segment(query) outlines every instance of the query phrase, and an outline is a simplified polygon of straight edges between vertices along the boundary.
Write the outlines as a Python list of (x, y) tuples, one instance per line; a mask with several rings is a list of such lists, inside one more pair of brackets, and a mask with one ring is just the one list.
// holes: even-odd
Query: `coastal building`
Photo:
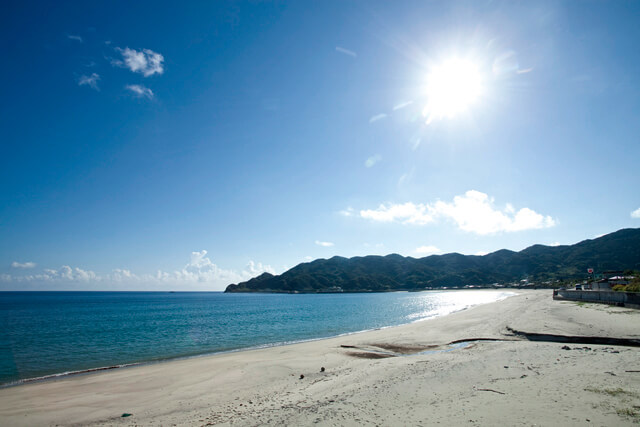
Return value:
[(609, 291), (616, 285), (627, 285), (633, 278), (632, 276), (628, 277), (621, 275), (624, 273), (621, 271), (604, 271), (602, 274), (601, 279), (592, 281), (582, 286), (582, 289), (586, 290)]
[(583, 289), (589, 290), (600, 291), (610, 291), (612, 287), (608, 280), (609, 279), (602, 279), (600, 280), (588, 283)]

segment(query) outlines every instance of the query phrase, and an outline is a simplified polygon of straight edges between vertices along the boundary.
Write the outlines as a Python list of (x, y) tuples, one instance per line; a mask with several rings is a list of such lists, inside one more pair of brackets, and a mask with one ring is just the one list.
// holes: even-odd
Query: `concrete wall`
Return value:
[(627, 307), (640, 308), (640, 293), (612, 292), (614, 291), (596, 291), (566, 290), (558, 290), (554, 292), (553, 299), (560, 299), (577, 301), (594, 302), (618, 305)]

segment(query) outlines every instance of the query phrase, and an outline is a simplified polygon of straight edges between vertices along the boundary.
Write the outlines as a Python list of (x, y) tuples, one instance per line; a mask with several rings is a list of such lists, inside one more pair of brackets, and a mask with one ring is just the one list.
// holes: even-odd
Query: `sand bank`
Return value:
[[(307, 343), (161, 363), (30, 384), (0, 390), (0, 425), (71, 425), (78, 424), (167, 425), (436, 425), (631, 425), (640, 421), (640, 347), (531, 341), (513, 331), (551, 335), (640, 339), (640, 310), (551, 300), (551, 291), (519, 291), (517, 296), (440, 318), (392, 328)], [(460, 340), (472, 342), (454, 350), (448, 344)]]

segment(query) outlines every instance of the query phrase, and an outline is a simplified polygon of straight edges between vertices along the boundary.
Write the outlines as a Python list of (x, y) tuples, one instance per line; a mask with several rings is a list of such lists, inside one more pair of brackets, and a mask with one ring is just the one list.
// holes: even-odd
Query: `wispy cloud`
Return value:
[(343, 216), (348, 217), (354, 216), (355, 212), (355, 210), (351, 207), (347, 207), (347, 208), (338, 212), (339, 214)]
[(365, 161), (365, 165), (367, 168), (371, 168), (372, 167), (382, 160), (382, 159), (381, 155), (377, 154), (375, 155), (370, 157)]
[(377, 121), (381, 120), (387, 117), (387, 114), (383, 113), (372, 116), (369, 120), (369, 123), (373, 123)]
[(73, 35), (67, 34), (67, 38), (71, 40), (77, 41), (81, 43), (83, 43), (83, 38), (81, 36), (77, 35)]
[(163, 66), (164, 56), (149, 49), (143, 49), (140, 51), (128, 48), (115, 48), (122, 55), (122, 59), (114, 59), (111, 61), (112, 65), (120, 67), (127, 68), (133, 72), (140, 73), (147, 77), (157, 74), (161, 74), (165, 71)]
[(99, 91), (98, 81), (100, 80), (100, 76), (96, 73), (93, 73), (89, 76), (85, 75), (81, 75), (78, 79), (78, 84), (79, 86), (83, 86), (85, 85), (90, 87), (95, 90)]
[(142, 98), (152, 99), (154, 96), (154, 94), (151, 89), (148, 88), (142, 85), (138, 85), (134, 84), (135, 85), (129, 85), (125, 86), (126, 89), (130, 91), (136, 96)]
[(503, 232), (511, 232), (552, 227), (556, 222), (552, 217), (540, 214), (529, 208), (522, 208), (516, 211), (509, 203), (504, 209), (495, 208), (494, 200), (486, 194), (475, 190), (469, 190), (463, 195), (455, 196), (452, 202), (438, 201), (426, 204), (415, 204), (411, 202), (400, 204), (382, 204), (377, 209), (361, 210), (360, 217), (378, 222), (396, 222), (404, 224), (411, 224), (422, 225), (434, 222), (441, 218), (449, 220), (455, 223), (459, 229), (481, 235), (485, 235)]
[(406, 172), (399, 177), (397, 185), (401, 187), (408, 183), (412, 181), (415, 173), (415, 167), (412, 167), (410, 171)]
[(410, 141), (412, 150), (414, 150), (415, 151), (420, 145), (422, 141), (421, 137), (412, 137)]
[(324, 247), (330, 247), (334, 246), (334, 243), (330, 242), (316, 240), (315, 243), (316, 245)]
[(640, 208), (638, 208), (630, 213), (630, 216), (633, 218), (640, 218)]
[(335, 50), (340, 53), (353, 57), (357, 57), (356, 51), (355, 53), (354, 51), (338, 46), (336, 46)]
[(366, 243), (366, 241), (363, 245), (363, 247), (367, 248), (371, 248), (380, 249), (384, 248), (386, 246), (382, 243)]
[(520, 69), (515, 72), (518, 74), (523, 74), (528, 73), (534, 70), (532, 69), (534, 68), (527, 68), (525, 69)]
[(427, 245), (425, 246), (421, 246), (415, 249), (415, 252), (418, 254), (428, 256), (426, 255), (431, 255), (441, 253), (442, 251), (438, 248), (435, 246), (431, 245)]
[(393, 108), (393, 110), (396, 111), (404, 108), (412, 104), (414, 102), (412, 101), (408, 101), (397, 104)]
[(10, 265), (14, 268), (26, 269), (30, 269), (36, 267), (36, 263), (32, 262), (26, 262), (22, 263), (15, 261)]

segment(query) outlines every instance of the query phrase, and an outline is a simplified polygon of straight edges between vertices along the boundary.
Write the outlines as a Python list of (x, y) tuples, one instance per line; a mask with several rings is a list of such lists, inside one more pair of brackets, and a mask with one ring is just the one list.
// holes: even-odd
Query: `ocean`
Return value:
[(43, 379), (98, 369), (261, 347), (279, 345), (329, 337), (409, 323), (447, 314), (478, 304), (491, 302), (508, 297), (509, 292), (474, 290), (464, 291), (339, 294), (228, 294), (216, 292), (0, 292), (0, 385), (10, 385), (33, 379)]

